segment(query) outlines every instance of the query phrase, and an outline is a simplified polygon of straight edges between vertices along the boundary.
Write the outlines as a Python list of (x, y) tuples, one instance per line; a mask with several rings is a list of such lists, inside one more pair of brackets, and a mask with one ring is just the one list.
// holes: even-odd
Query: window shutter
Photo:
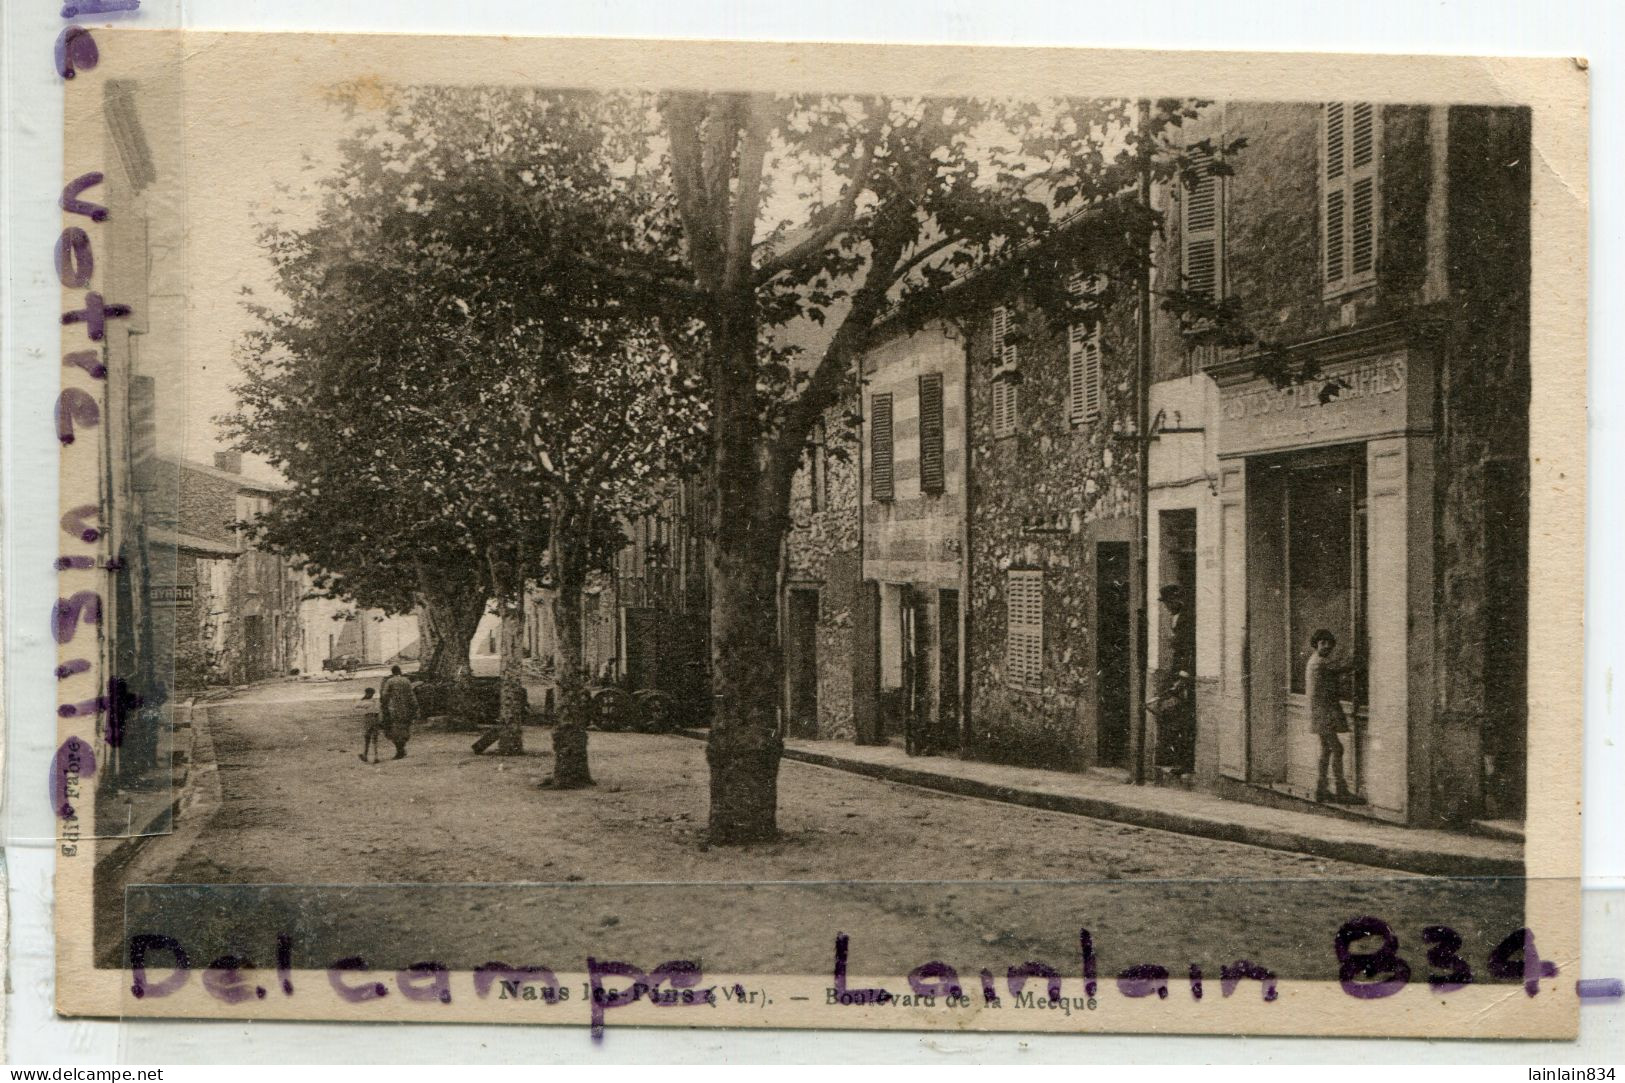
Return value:
[(1184, 290), (1217, 297), (1220, 293), (1219, 262), (1220, 178), (1208, 172), (1212, 155), (1198, 154), (1192, 156), (1193, 169), (1198, 175), (1196, 182), (1184, 191), (1182, 235)]
[(874, 501), (892, 501), (894, 494), (893, 465), (893, 428), (892, 395), (888, 393), (872, 395), (871, 402), (870, 437), (871, 471), (871, 491)]
[(995, 439), (1009, 436), (1015, 433), (1017, 387), (1014, 382), (1003, 378), (1005, 374), (1012, 372), (1018, 363), (1018, 352), (1016, 344), (1007, 342), (1006, 337), (1011, 328), (1012, 311), (1006, 306), (998, 306), (993, 309), (992, 324), (992, 345), (996, 364), (992, 395), (992, 418)]
[(1043, 615), (1043, 584), (1041, 571), (1012, 571), (1007, 574), (1007, 641), (1006, 678), (1009, 685), (1017, 689), (1040, 690), (1042, 685)]
[(1013, 366), (1017, 363), (1017, 348), (1015, 344), (1005, 342), (1010, 328), (1010, 312), (1006, 306), (997, 306), (994, 310), (992, 324), (992, 342), (994, 355), (998, 365), (1002, 367)]
[(1339, 285), (1344, 279), (1346, 231), (1345, 189), (1346, 185), (1346, 147), (1345, 102), (1329, 102), (1324, 105), (1325, 152), (1323, 176), (1325, 277), (1328, 286)]
[[(1099, 321), (1080, 321), (1070, 323), (1068, 330), (1069, 361), (1068, 420), (1075, 425), (1098, 419), (1101, 403), (1101, 333)], [(1100, 292), (1104, 284), (1099, 278), (1079, 274), (1072, 277), (1068, 287), (1074, 296)]]
[(1375, 241), (1375, 109), (1371, 103), (1355, 103), (1349, 107), (1350, 119), (1349, 149), (1350, 153), (1350, 274), (1356, 278), (1370, 274), (1374, 269)]
[(1014, 435), (1016, 423), (1016, 403), (1017, 387), (1013, 382), (996, 376), (992, 385), (992, 406), (994, 437), (999, 438)]
[(1328, 291), (1365, 284), (1374, 277), (1377, 234), (1377, 177), (1378, 113), (1373, 103), (1328, 102), (1323, 105), (1324, 162), (1322, 174), (1324, 258), (1325, 280)]
[(1069, 349), (1068, 419), (1073, 425), (1081, 424), (1085, 419), (1086, 381), (1088, 341), (1092, 336), (1084, 323), (1074, 322), (1068, 327)]
[(919, 434), (920, 482), (922, 491), (928, 493), (942, 493), (945, 487), (943, 397), (943, 377), (941, 373), (921, 374), (918, 381), (919, 399)]

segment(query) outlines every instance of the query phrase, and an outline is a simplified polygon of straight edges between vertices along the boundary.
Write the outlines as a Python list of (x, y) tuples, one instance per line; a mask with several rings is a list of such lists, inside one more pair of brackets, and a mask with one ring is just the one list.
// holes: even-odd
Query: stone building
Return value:
[(887, 331), (862, 359), (864, 420), (859, 495), (863, 582), (854, 625), (855, 730), (858, 741), (872, 744), (900, 737), (916, 750), (957, 749), (962, 743), (964, 688), (964, 541), (967, 476), (965, 457), (966, 354), (963, 336), (956, 327), (936, 320), (916, 332)]
[(815, 428), (802, 465), (791, 485), (791, 528), (786, 543), (785, 569), (780, 612), (785, 684), (784, 729), (789, 737), (852, 738), (855, 734), (853, 694), (853, 632), (862, 577), (858, 516), (858, 402), (854, 399), (828, 410)]
[(174, 642), (176, 686), (194, 690), (206, 684), (242, 684), (285, 674), (301, 665), (304, 628), (299, 609), (305, 593), (305, 577), (284, 557), (257, 550), (232, 524), (251, 521), (266, 510), (282, 486), (243, 476), (239, 452), (217, 452), (213, 466), (162, 457), (152, 464), (159, 488), (176, 493), (175, 506), (150, 506), (147, 526), (154, 551), (164, 554), (163, 572), (151, 587), (155, 620), (163, 613)]
[(1152, 406), (1190, 432), (1160, 437), (1151, 446), (1150, 582), (1183, 584), (1196, 607), (1197, 781), (1235, 796), (1278, 803), (1316, 798), (1318, 740), (1308, 721), (1303, 679), (1311, 630), (1325, 626), (1364, 668), (1342, 689), (1354, 727), (1342, 737), (1350, 782), (1364, 802), (1347, 808), (1398, 823), (1439, 824), (1521, 817), (1524, 782), (1528, 478), (1529, 116), (1523, 109), (1335, 103), (1229, 105), (1211, 112), (1190, 133), (1248, 140), (1230, 176), (1159, 193), (1170, 229), (1157, 269), (1159, 291), (1177, 284), (1235, 299), (1254, 344), (1222, 350), (1192, 342), (1192, 327), (1161, 317), (1154, 337)]
[(969, 352), (970, 451), (968, 671), (971, 703), (968, 751), (997, 760), (1082, 769), (1097, 765), (1128, 766), (1133, 741), (1131, 640), (1138, 626), (1135, 404), (1136, 321), (1132, 289), (1114, 291), (1091, 269), (1062, 271), (1078, 310), (1040, 307), (1022, 292), (990, 293), (974, 321)]

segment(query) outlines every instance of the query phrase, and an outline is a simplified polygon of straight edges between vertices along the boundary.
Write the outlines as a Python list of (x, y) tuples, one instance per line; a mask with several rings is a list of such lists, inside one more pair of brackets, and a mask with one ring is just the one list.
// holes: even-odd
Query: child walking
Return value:
[(382, 726), (380, 702), (375, 696), (376, 689), (368, 685), (364, 690), (362, 698), (354, 704), (354, 709), (363, 721), (363, 748), (359, 758), (367, 763), (369, 748), (372, 752), (374, 763), (378, 762), (377, 749)]

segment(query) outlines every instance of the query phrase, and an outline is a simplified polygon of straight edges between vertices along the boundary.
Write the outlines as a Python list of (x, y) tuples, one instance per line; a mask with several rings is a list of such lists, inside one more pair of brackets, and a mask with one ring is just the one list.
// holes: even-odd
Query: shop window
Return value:
[(1323, 262), (1326, 295), (1330, 296), (1368, 285), (1375, 281), (1375, 261), (1378, 227), (1378, 178), (1377, 174), (1380, 113), (1373, 103), (1327, 102), (1322, 107), (1322, 212)]
[(943, 393), (943, 378), (941, 373), (921, 374), (918, 379), (919, 409), (919, 454), (921, 491), (928, 494), (941, 494), (945, 488)]
[(1340, 653), (1356, 651), (1364, 632), (1365, 556), (1365, 483), (1363, 458), (1345, 455), (1331, 461), (1322, 459), (1287, 470), (1284, 510), (1286, 524), (1288, 581), (1289, 688), (1296, 694), (1304, 691), (1305, 668), (1310, 652), (1310, 637), (1317, 629), (1326, 628), (1336, 636)]
[(1007, 632), (1006, 683), (1010, 688), (1038, 692), (1042, 687), (1043, 641), (1043, 576), (1041, 571), (1012, 570), (1007, 573)]
[[(1074, 426), (1097, 420), (1101, 409), (1102, 389), (1102, 361), (1101, 326), (1098, 317), (1072, 320), (1068, 328), (1069, 366), (1067, 421)], [(1100, 293), (1104, 285), (1102, 278), (1080, 274), (1072, 277), (1068, 287), (1075, 300)]]
[(1017, 344), (1008, 340), (1013, 337), (1012, 312), (1007, 306), (999, 306), (994, 309), (992, 321), (992, 349), (995, 366), (992, 382), (992, 422), (995, 439), (1014, 435), (1016, 427), (1018, 383), (1017, 368), (1019, 360)]
[(870, 441), (871, 473), (871, 495), (876, 502), (890, 502), (894, 497), (893, 401), (891, 393), (879, 393), (871, 396)]

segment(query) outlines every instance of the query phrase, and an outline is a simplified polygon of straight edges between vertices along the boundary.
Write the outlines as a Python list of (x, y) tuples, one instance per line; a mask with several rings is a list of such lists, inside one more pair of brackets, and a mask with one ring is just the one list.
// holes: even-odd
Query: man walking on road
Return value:
[(395, 759), (403, 758), (406, 754), (405, 750), (418, 709), (416, 698), (411, 682), (403, 675), (399, 664), (391, 667), (391, 676), (382, 683), (380, 695), (385, 733), (396, 747)]

